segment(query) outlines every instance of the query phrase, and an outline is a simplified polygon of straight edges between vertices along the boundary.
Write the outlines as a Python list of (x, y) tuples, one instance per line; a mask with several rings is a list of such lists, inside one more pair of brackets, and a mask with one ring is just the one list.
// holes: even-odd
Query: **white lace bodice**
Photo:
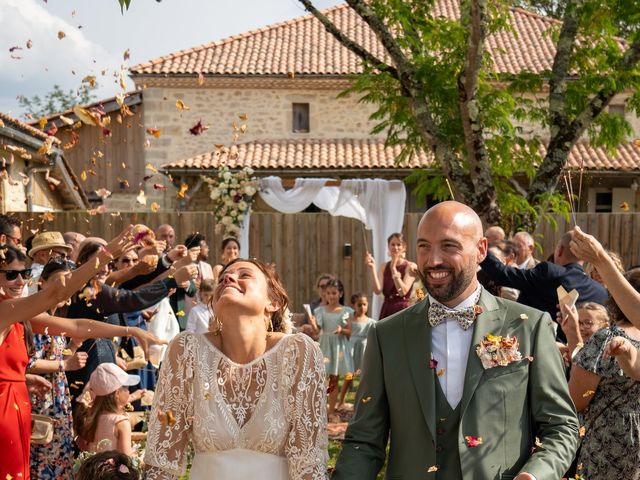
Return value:
[(171, 343), (161, 369), (150, 419), (147, 446), (144, 460), (147, 467), (147, 478), (154, 479), (178, 478), (185, 470), (187, 442), (191, 439), (196, 453), (211, 453), (242, 449), (286, 457), (290, 480), (325, 479), (327, 458), (326, 403), (323, 357), (317, 345), (307, 336), (300, 334), (284, 336), (276, 345), (249, 364), (235, 364), (202, 335), (184, 332), (176, 337)]

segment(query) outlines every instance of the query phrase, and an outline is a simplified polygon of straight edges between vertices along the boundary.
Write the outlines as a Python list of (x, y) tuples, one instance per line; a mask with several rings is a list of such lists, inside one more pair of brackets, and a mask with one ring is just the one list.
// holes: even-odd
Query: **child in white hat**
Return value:
[(74, 427), (78, 435), (77, 444), (83, 450), (91, 452), (115, 449), (129, 456), (133, 454), (131, 439), (131, 424), (124, 408), (129, 402), (139, 398), (145, 390), (139, 390), (130, 395), (128, 387), (139, 384), (141, 378), (137, 375), (129, 375), (114, 363), (102, 363), (93, 372), (81, 396), (74, 417)]

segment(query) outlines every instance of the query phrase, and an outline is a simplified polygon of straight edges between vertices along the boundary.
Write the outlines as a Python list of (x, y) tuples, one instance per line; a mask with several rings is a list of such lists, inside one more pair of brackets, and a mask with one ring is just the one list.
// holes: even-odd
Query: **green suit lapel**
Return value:
[(423, 415), (431, 434), (432, 438), (435, 438), (436, 420), (435, 382), (436, 378), (434, 369), (429, 368), (432, 348), (431, 329), (427, 319), (429, 301), (426, 297), (422, 302), (405, 314), (404, 333), (410, 370), (419, 399)]
[(461, 413), (463, 415), (484, 373), (484, 369), (480, 360), (476, 353), (476, 347), (481, 341), (484, 336), (489, 333), (495, 334), (499, 334), (503, 326), (506, 309), (500, 308), (494, 296), (489, 293), (483, 288), (480, 296), (479, 303), (483, 310), (476, 320), (468, 359), (461, 402)]

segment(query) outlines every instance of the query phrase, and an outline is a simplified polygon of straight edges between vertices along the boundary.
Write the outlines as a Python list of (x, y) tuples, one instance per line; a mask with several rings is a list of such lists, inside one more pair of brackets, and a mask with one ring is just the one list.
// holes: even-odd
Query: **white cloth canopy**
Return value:
[[(365, 179), (351, 179), (342, 181), (339, 187), (326, 187), (325, 184), (331, 179), (321, 178), (297, 178), (293, 189), (284, 190), (280, 177), (267, 177), (260, 180), (260, 196), (272, 208), (285, 213), (296, 213), (304, 210), (312, 203), (334, 216), (344, 216), (360, 220), (372, 233), (373, 240), (372, 253), (379, 269), (388, 259), (387, 239), (392, 233), (401, 232), (404, 219), (406, 196), (406, 190), (403, 182), (399, 180)], [(247, 213), (240, 237), (242, 256), (248, 256), (248, 234), (249, 216)], [(374, 295), (369, 315), (374, 318), (378, 318), (383, 297)]]

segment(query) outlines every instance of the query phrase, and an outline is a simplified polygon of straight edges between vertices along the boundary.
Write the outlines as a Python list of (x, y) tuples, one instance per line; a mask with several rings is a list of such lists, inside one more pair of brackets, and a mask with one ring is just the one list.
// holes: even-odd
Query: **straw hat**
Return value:
[(28, 253), (29, 257), (33, 257), (34, 254), (40, 251), (55, 248), (60, 248), (71, 252), (73, 248), (65, 243), (63, 236), (60, 232), (51, 231), (49, 232), (43, 232), (36, 235), (33, 239), (31, 248)]

